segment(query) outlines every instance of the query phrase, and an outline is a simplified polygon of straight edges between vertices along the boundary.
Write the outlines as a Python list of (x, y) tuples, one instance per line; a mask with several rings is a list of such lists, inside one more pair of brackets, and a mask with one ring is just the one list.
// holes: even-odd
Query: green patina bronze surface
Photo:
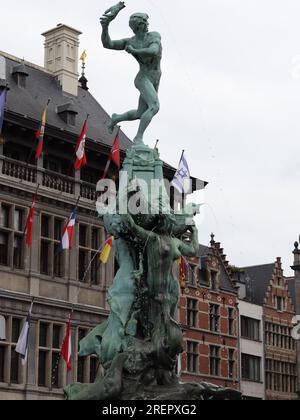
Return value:
[(124, 2), (121, 2), (107, 11), (101, 18), (102, 32), (102, 42), (104, 47), (108, 49), (120, 50), (124, 50), (135, 58), (139, 64), (140, 70), (135, 80), (135, 85), (140, 93), (140, 98), (138, 108), (121, 114), (114, 114), (108, 130), (112, 133), (116, 125), (123, 121), (129, 121), (140, 120), (140, 124), (138, 132), (134, 140), (135, 143), (143, 143), (143, 138), (145, 131), (151, 122), (153, 118), (159, 111), (160, 107), (158, 93), (161, 76), (161, 66), (162, 52), (161, 37), (158, 32), (148, 32), (149, 20), (148, 15), (143, 13), (136, 13), (130, 17), (129, 25), (134, 33), (133, 37), (120, 40), (111, 40), (109, 33), (109, 24), (116, 18), (119, 13), (125, 6)]
[[(125, 49), (136, 57), (141, 65), (141, 70), (137, 78), (137, 85), (141, 92), (140, 110), (114, 117), (113, 125), (124, 118), (131, 119), (141, 118), (141, 125), (135, 144), (128, 152), (120, 175), (119, 204), (116, 214), (100, 214), (107, 232), (115, 237), (114, 247), (119, 268), (108, 294), (110, 313), (108, 320), (94, 329), (88, 336), (81, 341), (79, 356), (84, 357), (93, 355), (97, 356), (106, 373), (98, 376), (94, 384), (74, 384), (67, 387), (64, 392), (69, 400), (164, 399), (171, 400), (232, 399), (239, 398), (240, 394), (234, 391), (219, 388), (209, 384), (180, 384), (175, 370), (178, 357), (183, 351), (183, 337), (181, 328), (176, 320), (180, 291), (178, 277), (174, 271), (175, 263), (181, 256), (190, 257), (196, 256), (199, 248), (198, 234), (193, 217), (198, 211), (197, 206), (191, 205), (182, 214), (177, 215), (171, 210), (169, 197), (163, 184), (163, 165), (157, 149), (151, 149), (142, 143), (142, 134), (158, 107), (157, 90), (160, 77), (159, 63), (161, 55), (160, 37), (157, 33), (150, 34), (147, 30), (147, 16), (138, 14), (131, 18), (131, 25), (136, 34), (134, 38), (115, 42), (111, 41), (108, 35), (108, 24), (124, 6), (123, 1), (107, 11), (102, 20), (104, 45), (110, 48)], [(120, 208), (124, 202), (128, 203), (138, 193), (142, 213), (133, 213), (127, 205), (125, 210)], [(159, 194), (154, 198), (149, 191), (153, 180), (160, 182)], [(185, 233), (189, 233), (190, 241), (185, 243), (181, 239)]]

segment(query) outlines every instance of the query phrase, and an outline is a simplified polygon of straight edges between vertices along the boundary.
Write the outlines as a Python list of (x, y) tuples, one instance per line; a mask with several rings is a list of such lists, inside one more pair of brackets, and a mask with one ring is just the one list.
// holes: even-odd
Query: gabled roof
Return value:
[[(199, 253), (198, 255), (201, 259), (205, 260), (209, 255), (216, 255), (216, 251), (218, 256), (220, 264), (220, 287), (221, 289), (232, 293), (236, 293), (236, 290), (234, 286), (231, 278), (225, 267), (223, 259), (223, 256), (219, 253), (217, 249), (214, 249), (214, 250), (210, 247), (200, 244), (199, 249)], [(204, 280), (200, 274), (200, 285), (208, 287), (207, 286), (207, 282)]]

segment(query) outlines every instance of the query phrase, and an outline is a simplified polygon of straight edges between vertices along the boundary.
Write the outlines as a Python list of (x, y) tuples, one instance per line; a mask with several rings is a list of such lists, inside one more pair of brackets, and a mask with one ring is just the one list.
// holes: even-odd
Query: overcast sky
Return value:
[[(160, 92), (161, 110), (146, 134), (145, 141), (152, 146), (159, 137), (161, 157), (174, 166), (178, 166), (181, 150), (185, 148), (192, 175), (209, 182), (205, 196), (205, 217), (199, 226), (201, 243), (208, 245), (211, 231), (215, 233), (217, 241), (221, 241), (230, 262), (235, 265), (242, 266), (271, 263), (279, 256), (283, 258), (286, 275), (291, 273), (293, 243), (299, 236), (300, 200), (299, 187), (300, 167), (300, 0), (127, 0), (127, 6), (111, 26), (112, 39), (132, 36), (127, 21), (133, 12), (147, 12), (150, 16), (150, 29), (161, 32), (164, 47), (163, 74)], [(102, 0), (53, 0), (43, 4), (34, 0), (6, 2), (2, 9), (0, 50), (43, 66), (43, 39), (40, 34), (62, 22), (83, 31), (80, 49), (86, 48), (88, 53), (87, 69), (90, 91), (109, 113), (127, 111), (137, 104), (138, 94), (133, 85), (138, 65), (127, 53), (104, 50), (101, 44), (99, 16), (117, 0)], [(133, 138), (137, 129), (136, 122), (121, 125), (128, 136)]]

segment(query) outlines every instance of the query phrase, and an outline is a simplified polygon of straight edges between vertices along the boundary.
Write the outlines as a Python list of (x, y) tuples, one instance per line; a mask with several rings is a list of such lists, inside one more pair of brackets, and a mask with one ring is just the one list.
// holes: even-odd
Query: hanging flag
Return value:
[(67, 364), (67, 370), (68, 372), (72, 371), (72, 352), (71, 335), (72, 321), (71, 316), (67, 327), (66, 333), (61, 350), (61, 355)]
[(26, 245), (29, 247), (31, 247), (33, 242), (33, 232), (34, 218), (34, 214), (36, 202), (38, 196), (38, 192), (39, 186), (38, 186), (32, 202), (31, 208), (30, 208), (28, 216), (26, 221), (24, 233), (26, 236)]
[(106, 264), (108, 262), (112, 248), (113, 248), (114, 237), (112, 235), (106, 242), (104, 246), (100, 255), (100, 261), (104, 264)]
[(191, 192), (191, 179), (189, 167), (187, 161), (185, 157), (185, 153), (183, 152), (179, 165), (179, 167), (172, 182), (172, 185), (176, 188), (179, 193), (183, 194), (187, 194)]
[(120, 146), (120, 128), (119, 128), (112, 147), (104, 172), (102, 179), (105, 179), (107, 176), (110, 166), (111, 162), (114, 162), (118, 169), (120, 170), (121, 166)]
[(29, 335), (30, 332), (31, 320), (33, 305), (34, 302), (32, 300), (31, 306), (29, 311), (24, 325), (21, 332), (15, 351), (21, 355), (22, 363), (23, 367), (27, 362), (28, 353)]
[(4, 119), (4, 113), (6, 101), (6, 89), (3, 89), (0, 95), (0, 134), (1, 136)]
[(75, 171), (79, 171), (82, 167), (86, 166), (87, 162), (85, 150), (86, 139), (87, 129), (87, 122), (88, 118), (87, 118), (84, 123), (80, 136), (77, 142), (76, 149), (76, 156), (75, 167)]
[(37, 131), (35, 136), (37, 141), (38, 141), (38, 144), (35, 157), (36, 160), (40, 157), (43, 151), (44, 138), (45, 130), (47, 115), (48, 108), (50, 101), (49, 99), (48, 102), (44, 110), (41, 123)]
[(115, 163), (115, 164), (120, 171), (121, 165), (120, 146), (120, 136), (119, 138), (120, 133), (120, 129), (119, 129), (115, 139), (114, 142), (110, 155), (109, 160)]
[(179, 279), (180, 287), (183, 289), (185, 289), (187, 284), (187, 265), (184, 257), (182, 255), (179, 260), (179, 264), (180, 268), (179, 273)]
[(62, 238), (60, 248), (60, 252), (64, 250), (71, 250), (72, 248), (74, 230), (76, 222), (77, 216), (77, 206), (76, 206), (69, 219), (66, 227), (65, 228)]

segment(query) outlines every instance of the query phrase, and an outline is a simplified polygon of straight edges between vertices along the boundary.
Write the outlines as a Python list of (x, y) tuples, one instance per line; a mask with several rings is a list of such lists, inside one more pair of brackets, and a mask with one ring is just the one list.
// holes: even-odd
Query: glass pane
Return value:
[(42, 215), (41, 230), (41, 236), (45, 238), (49, 238), (50, 236), (50, 217), (45, 215)]
[(52, 371), (51, 369), (52, 375), (52, 379), (51, 377), (52, 382), (52, 386), (55, 388), (59, 388), (59, 383), (60, 359), (60, 353), (57, 353), (53, 352), (52, 357)]
[(54, 226), (54, 239), (58, 241), (61, 241), (62, 235), (63, 224), (62, 220), (58, 219), (55, 219)]
[(50, 274), (49, 259), (49, 243), (41, 240), (40, 262), (40, 270), (41, 274), (49, 275)]
[(52, 347), (55, 349), (60, 349), (62, 344), (60, 341), (61, 333), (61, 326), (57, 325), (53, 325), (53, 336)]
[(58, 244), (54, 246), (54, 273), (55, 277), (59, 277), (59, 278), (63, 277), (63, 255), (65, 255), (61, 252), (60, 245), (61, 244)]
[(4, 383), (5, 381), (5, 374), (4, 370), (5, 364), (5, 352), (6, 348), (4, 346), (0, 346), (0, 382)]
[(21, 320), (16, 318), (13, 318), (12, 321), (12, 341), (13, 343), (17, 343), (19, 339), (21, 330)]
[(87, 226), (83, 225), (80, 225), (79, 232), (79, 245), (85, 247), (87, 246)]
[(85, 360), (87, 359), (80, 357), (78, 357), (77, 370), (77, 382), (82, 383), (84, 383), (84, 376)]
[(7, 233), (1, 232), (0, 233), (0, 265), (3, 265), (7, 266), (8, 264), (8, 239), (9, 237)]
[(14, 241), (13, 260), (14, 268), (21, 269), (23, 268), (23, 237), (21, 236), (16, 236), (15, 234)]
[(99, 250), (100, 246), (100, 230), (95, 228), (93, 228), (92, 231), (92, 248), (95, 250)]
[(3, 227), (8, 228), (9, 226), (9, 213), (10, 207), (6, 205), (2, 204), (0, 208), (0, 227)]
[(48, 324), (42, 323), (40, 323), (39, 330), (39, 346), (42, 347), (47, 347), (48, 341), (47, 337), (48, 331)]
[(16, 352), (14, 348), (12, 348), (11, 355), (11, 363), (10, 378), (10, 382), (13, 384), (18, 384), (19, 382), (19, 354), (17, 353)]
[(92, 252), (91, 257), (93, 261), (91, 267), (91, 283), (94, 285), (98, 285), (99, 283), (99, 270), (100, 266), (99, 259), (95, 253), (93, 253)]
[(38, 384), (39, 386), (44, 387), (46, 386), (46, 365), (47, 353), (44, 351), (39, 351), (38, 373)]
[(80, 250), (82, 251), (79, 251), (79, 265), (78, 269), (79, 275), (79, 281), (83, 281), (88, 282), (88, 274), (84, 279), (87, 267), (88, 253), (84, 251)]
[(98, 371), (99, 365), (99, 363), (97, 359), (95, 358), (91, 358), (90, 361), (90, 383), (94, 383), (96, 379)]
[(23, 232), (24, 226), (23, 219), (24, 221), (24, 211), (21, 209), (15, 209), (14, 216), (14, 230), (16, 231)]

